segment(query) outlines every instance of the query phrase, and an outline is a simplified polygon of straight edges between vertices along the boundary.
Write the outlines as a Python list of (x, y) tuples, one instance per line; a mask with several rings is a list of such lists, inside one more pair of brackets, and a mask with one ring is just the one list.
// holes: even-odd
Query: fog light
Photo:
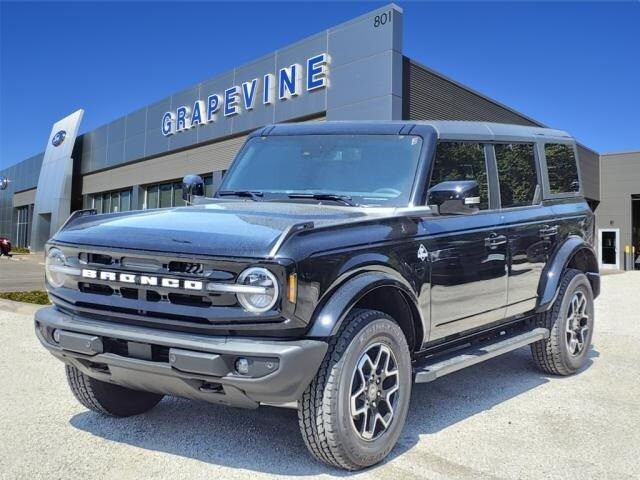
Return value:
[(58, 329), (54, 329), (52, 333), (53, 340), (57, 343), (61, 342), (60, 341), (60, 332)]
[(249, 363), (248, 359), (244, 358), (238, 358), (235, 363), (235, 368), (238, 373), (244, 375), (248, 374), (249, 370)]

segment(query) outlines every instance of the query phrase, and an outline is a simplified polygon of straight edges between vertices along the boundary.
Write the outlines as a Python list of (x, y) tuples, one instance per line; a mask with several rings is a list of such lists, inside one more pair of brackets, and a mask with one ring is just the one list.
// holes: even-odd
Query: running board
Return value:
[(513, 335), (505, 335), (455, 352), (437, 360), (436, 363), (428, 364), (414, 368), (416, 383), (425, 383), (433, 381), (440, 377), (493, 358), (502, 354), (522, 347), (549, 337), (549, 330), (545, 328), (538, 328), (524, 333)]

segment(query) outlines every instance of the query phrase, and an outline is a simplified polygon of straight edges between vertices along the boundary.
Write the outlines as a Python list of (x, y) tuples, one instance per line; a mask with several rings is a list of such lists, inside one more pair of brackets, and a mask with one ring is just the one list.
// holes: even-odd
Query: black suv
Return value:
[(529, 344), (538, 367), (549, 374), (570, 375), (586, 363), (594, 325), (594, 300), (601, 286), (593, 247), (594, 217), (581, 192), (575, 141), (564, 132), (540, 128), (472, 122), (439, 122), (321, 123), (268, 126), (250, 135), (213, 198), (203, 198), (203, 180), (193, 175), (184, 178), (183, 194), (190, 207), (97, 215), (94, 210), (76, 211), (46, 246), (46, 278), (52, 306), (36, 312), (36, 334), (44, 346), (64, 363), (72, 392), (85, 407), (106, 414), (125, 417), (149, 411), (167, 394), (246, 408), (267, 404), (297, 408), (302, 436), (313, 456), (329, 464), (353, 470), (379, 463), (395, 445), (405, 422), (413, 382), (425, 382)]

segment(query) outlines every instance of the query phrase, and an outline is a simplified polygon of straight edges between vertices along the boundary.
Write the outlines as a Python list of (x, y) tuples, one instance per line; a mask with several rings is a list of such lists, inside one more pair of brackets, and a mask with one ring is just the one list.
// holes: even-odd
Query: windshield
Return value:
[(349, 199), (355, 204), (367, 206), (404, 206), (408, 204), (418, 164), (422, 141), (419, 136), (387, 135), (293, 135), (258, 137), (252, 138), (243, 149), (225, 178), (219, 192), (226, 194), (254, 192), (260, 195), (263, 200), (296, 198), (297, 202), (306, 197), (314, 200), (331, 201), (333, 196)]

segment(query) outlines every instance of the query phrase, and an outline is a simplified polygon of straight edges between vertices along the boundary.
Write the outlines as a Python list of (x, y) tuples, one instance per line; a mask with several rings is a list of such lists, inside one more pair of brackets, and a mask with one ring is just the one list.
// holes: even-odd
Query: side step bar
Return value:
[(436, 359), (434, 363), (429, 363), (414, 368), (415, 376), (415, 383), (425, 383), (433, 381), (440, 377), (459, 370), (493, 358), (502, 354), (522, 347), (549, 337), (549, 330), (545, 328), (537, 328), (524, 333), (513, 335), (506, 335), (478, 344), (457, 351), (444, 357)]

